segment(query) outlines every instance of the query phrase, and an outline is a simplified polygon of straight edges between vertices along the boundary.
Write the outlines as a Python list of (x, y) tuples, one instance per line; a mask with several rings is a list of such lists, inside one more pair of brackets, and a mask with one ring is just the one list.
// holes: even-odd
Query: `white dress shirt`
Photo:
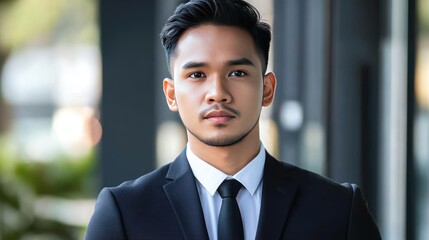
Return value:
[(194, 175), (197, 179), (196, 183), (207, 228), (209, 239), (213, 240), (217, 240), (217, 222), (221, 206), (222, 200), (216, 190), (225, 179), (233, 178), (237, 180), (244, 186), (239, 192), (236, 199), (240, 209), (243, 224), (244, 236), (244, 240), (253, 240), (256, 236), (261, 204), (262, 188), (262, 178), (266, 155), (264, 146), (261, 144), (258, 155), (241, 170), (233, 176), (229, 176), (196, 156), (192, 151), (188, 145), (186, 153), (189, 163)]

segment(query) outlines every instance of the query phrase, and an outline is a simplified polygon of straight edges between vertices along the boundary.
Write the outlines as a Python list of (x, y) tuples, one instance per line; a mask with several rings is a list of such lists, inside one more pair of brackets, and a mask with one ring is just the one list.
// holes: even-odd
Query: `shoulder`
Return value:
[(334, 226), (338, 227), (338, 229), (347, 229), (348, 239), (380, 239), (377, 226), (369, 211), (365, 197), (361, 190), (356, 184), (348, 183), (339, 183), (331, 179), (316, 173), (294, 166), (294, 165), (279, 161), (270, 156), (267, 160), (266, 166), (269, 171), (265, 174), (272, 174), (275, 181), (289, 184), (295, 186), (295, 211), (305, 215), (305, 213), (312, 213), (311, 216), (320, 220), (320, 222), (329, 223), (335, 222)]
[(355, 184), (345, 183), (339, 183), (323, 175), (306, 170), (285, 162), (278, 161), (272, 157), (268, 157), (267, 159), (264, 177), (264, 184), (283, 184), (287, 186), (293, 186), (296, 190), (296, 199), (306, 204), (310, 204), (314, 207), (316, 207), (341, 210), (343, 212), (347, 212), (350, 208), (356, 193), (362, 195), (359, 189)]
[[(114, 225), (134, 226), (136, 222), (144, 223), (141, 221), (146, 221), (150, 219), (157, 219), (157, 209), (164, 208), (169, 205), (163, 187), (167, 181), (165, 177), (170, 165), (169, 164), (142, 176), (134, 180), (127, 181), (115, 187), (106, 187), (102, 189), (97, 199), (95, 210), (93, 215), (93, 219), (107, 219), (105, 220), (92, 220), (95, 222), (99, 222), (108, 221), (109, 223), (116, 222), (120, 220), (122, 224), (116, 224)], [(105, 212), (107, 211), (115, 213), (115, 216)]]
[(166, 184), (169, 181), (165, 178), (171, 164), (171, 163), (164, 166), (146, 174), (136, 179), (132, 180), (126, 181), (117, 186), (113, 187), (107, 187), (103, 190), (110, 192), (115, 198), (133, 200), (131, 199), (142, 197), (142, 194), (149, 196), (162, 191), (162, 186)]
[(294, 182), (298, 187), (303, 188), (310, 188), (315, 191), (319, 190), (324, 192), (328, 191), (343, 192), (347, 194), (351, 194), (357, 187), (356, 185), (348, 183), (339, 183), (327, 177), (317, 173), (298, 167), (289, 163), (283, 162), (278, 160), (271, 156), (270, 155), (267, 159), (266, 167), (269, 172), (265, 173), (268, 175), (274, 175), (275, 178)]
[(115, 187), (105, 187), (100, 193), (97, 199), (93, 215), (90, 221), (86, 235), (86, 239), (127, 239), (127, 236), (149, 236), (150, 239), (168, 239), (167, 237), (171, 232), (166, 231), (162, 232), (154, 232), (153, 229), (157, 229), (162, 225), (171, 225), (170, 230), (176, 230), (174, 223), (174, 214), (170, 208), (170, 204), (164, 190), (164, 185), (170, 181), (166, 176), (172, 164), (168, 164), (160, 168), (142, 176), (134, 180), (127, 181)]
[(143, 175), (136, 179), (124, 182), (117, 186), (104, 188), (103, 191), (110, 193), (118, 205), (130, 207), (137, 206), (140, 208), (143, 206), (149, 206), (152, 204), (158, 205), (159, 204), (164, 204), (167, 199), (166, 198), (164, 187), (176, 179), (190, 172), (190, 168), (184, 150), (182, 153), (172, 162), (152, 171), (152, 172)]

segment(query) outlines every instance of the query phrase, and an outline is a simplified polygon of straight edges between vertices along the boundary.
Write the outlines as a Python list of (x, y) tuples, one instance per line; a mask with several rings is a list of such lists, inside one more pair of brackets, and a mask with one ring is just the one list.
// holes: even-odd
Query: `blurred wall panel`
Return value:
[(382, 18), (380, 1), (365, 0), (355, 1), (327, 0), (275, 0), (274, 5), (274, 69), (278, 78), (277, 96), (274, 115), (280, 126), (280, 152), (282, 160), (328, 176), (339, 182), (354, 182), (362, 187), (367, 196), (370, 208), (375, 208), (377, 195), (378, 137), (379, 73), (379, 64), (380, 56), (379, 43), (382, 33), (381, 24)]
[(101, 144), (101, 166), (102, 186), (109, 186), (116, 185), (125, 180), (135, 178), (153, 169), (155, 165), (155, 100), (154, 84), (158, 82), (155, 75), (155, 45), (159, 40), (155, 33), (156, 11), (156, 0), (150, 0), (145, 1), (133, 0), (124, 2), (112, 0), (100, 0), (100, 17), (103, 87), (103, 92), (101, 112), (104, 135)]

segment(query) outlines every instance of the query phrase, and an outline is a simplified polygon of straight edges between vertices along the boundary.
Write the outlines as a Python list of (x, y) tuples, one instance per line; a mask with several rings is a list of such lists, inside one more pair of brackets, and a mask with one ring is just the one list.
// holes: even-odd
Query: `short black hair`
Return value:
[(173, 15), (169, 17), (160, 35), (161, 39), (166, 55), (167, 63), (170, 70), (170, 59), (174, 55), (178, 40), (185, 31), (203, 24), (209, 24), (231, 26), (241, 28), (250, 34), (254, 42), (257, 52), (262, 56), (262, 71), (264, 74), (267, 68), (270, 44), (271, 40), (271, 29), (268, 23), (262, 21), (259, 11), (252, 5), (242, 0), (193, 0), (179, 5), (176, 9)]

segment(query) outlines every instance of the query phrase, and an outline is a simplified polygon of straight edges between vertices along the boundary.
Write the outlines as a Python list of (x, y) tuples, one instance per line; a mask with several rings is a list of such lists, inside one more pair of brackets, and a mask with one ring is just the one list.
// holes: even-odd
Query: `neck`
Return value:
[(237, 173), (256, 157), (260, 149), (259, 128), (255, 127), (248, 135), (239, 142), (229, 146), (220, 147), (207, 145), (196, 138), (188, 132), (188, 140), (189, 146), (194, 154), (203, 160), (226, 174), (231, 176)]

